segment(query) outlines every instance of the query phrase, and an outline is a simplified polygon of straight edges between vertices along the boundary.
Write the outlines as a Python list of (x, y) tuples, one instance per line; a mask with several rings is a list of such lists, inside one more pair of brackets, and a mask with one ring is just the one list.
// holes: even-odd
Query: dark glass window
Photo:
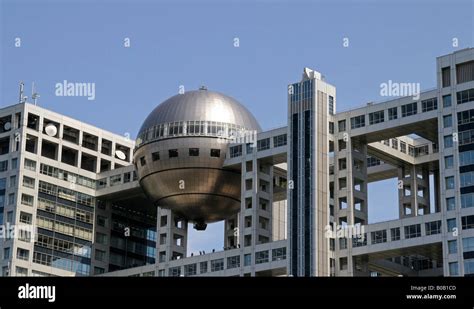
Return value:
[(199, 148), (189, 148), (189, 156), (199, 156)]
[(213, 157), (220, 157), (220, 149), (211, 149), (210, 152), (210, 156)]
[(167, 152), (169, 153), (169, 158), (173, 158), (178, 157), (178, 150), (176, 149), (171, 149)]
[(140, 158), (140, 162), (141, 166), (142, 166), (146, 165), (146, 160), (144, 156)]
[(156, 161), (160, 160), (160, 156), (159, 152), (155, 152), (153, 153), (152, 154), (152, 161)]

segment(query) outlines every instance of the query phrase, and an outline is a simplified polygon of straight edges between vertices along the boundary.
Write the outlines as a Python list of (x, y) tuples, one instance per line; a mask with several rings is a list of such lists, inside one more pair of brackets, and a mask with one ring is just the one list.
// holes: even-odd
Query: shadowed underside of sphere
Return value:
[(140, 131), (134, 156), (140, 183), (143, 189), (156, 205), (168, 209), (190, 221), (196, 223), (201, 229), (205, 228), (205, 224), (226, 219), (240, 210), (240, 171), (223, 168), (228, 144), (221, 141), (215, 133), (220, 129), (235, 128), (258, 132), (260, 127), (250, 112), (234, 99), (219, 93), (205, 90), (199, 90), (172, 97), (155, 108), (145, 121)]

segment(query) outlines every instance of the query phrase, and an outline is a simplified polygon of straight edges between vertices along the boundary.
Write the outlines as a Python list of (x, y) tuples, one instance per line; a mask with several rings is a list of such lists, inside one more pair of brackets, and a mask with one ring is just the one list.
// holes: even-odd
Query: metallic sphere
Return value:
[(256, 135), (261, 129), (253, 115), (241, 104), (228, 96), (202, 88), (196, 91), (191, 91), (171, 97), (155, 108), (146, 119), (138, 134), (134, 158), (140, 184), (147, 195), (157, 206), (169, 209), (191, 222), (194, 222), (197, 229), (205, 229), (206, 224), (226, 219), (240, 210), (240, 171), (222, 168), (226, 155), (228, 144), (233, 136)]

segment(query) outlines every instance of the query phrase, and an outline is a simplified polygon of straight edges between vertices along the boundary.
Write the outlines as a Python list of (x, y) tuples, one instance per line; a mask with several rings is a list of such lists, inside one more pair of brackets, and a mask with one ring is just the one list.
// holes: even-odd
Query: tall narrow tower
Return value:
[(288, 156), (289, 167), (288, 172), (289, 176), (288, 180), (294, 184), (289, 186), (288, 199), (289, 242), (290, 246), (289, 263), (289, 274), (296, 276), (329, 276), (329, 262), (328, 249), (329, 239), (325, 237), (325, 228), (329, 223), (329, 140), (328, 135), (330, 119), (335, 109), (335, 87), (323, 81), (319, 72), (305, 68), (301, 82), (289, 85), (288, 92), (288, 134), (290, 142)]

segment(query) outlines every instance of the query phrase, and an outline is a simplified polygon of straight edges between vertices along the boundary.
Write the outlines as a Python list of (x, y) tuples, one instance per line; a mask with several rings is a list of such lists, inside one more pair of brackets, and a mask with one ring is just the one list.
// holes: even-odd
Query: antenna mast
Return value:
[(33, 81), (32, 86), (32, 97), (35, 107), (37, 104), (37, 99), (41, 96), (36, 92), (35, 91), (35, 84)]

